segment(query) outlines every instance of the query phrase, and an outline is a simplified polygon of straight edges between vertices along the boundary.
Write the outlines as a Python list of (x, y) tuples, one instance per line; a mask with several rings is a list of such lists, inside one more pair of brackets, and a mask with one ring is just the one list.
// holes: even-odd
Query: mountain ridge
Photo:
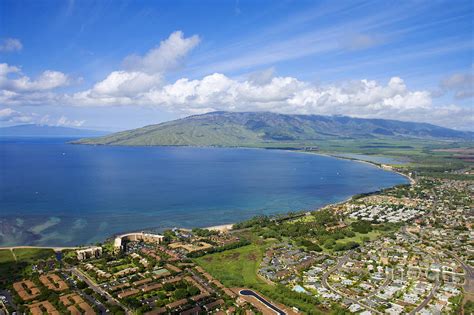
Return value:
[(123, 145), (151, 145), (162, 146), (171, 145), (198, 146), (261, 147), (266, 145), (273, 146), (278, 143), (311, 144), (330, 139), (366, 139), (389, 138), (439, 139), (470, 140), (474, 139), (474, 132), (464, 131), (459, 131), (426, 123), (408, 122), (394, 120), (357, 118), (344, 116), (300, 115), (292, 115), (267, 112), (229, 112), (219, 111), (198, 115), (194, 115), (175, 120), (111, 134), (103, 137), (81, 139), (75, 142), (82, 144)]
[(54, 126), (35, 124), (24, 124), (7, 127), (0, 127), (0, 136), (11, 136), (38, 137), (62, 137), (66, 136), (77, 137), (81, 137), (102, 136), (108, 134), (109, 132), (93, 130), (67, 127), (59, 126)]

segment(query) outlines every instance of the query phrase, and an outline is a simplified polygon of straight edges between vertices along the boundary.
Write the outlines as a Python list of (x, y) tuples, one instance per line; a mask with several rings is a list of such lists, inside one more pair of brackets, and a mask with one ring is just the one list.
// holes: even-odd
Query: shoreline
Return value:
[[(385, 164), (381, 164), (369, 161), (354, 158), (332, 155), (331, 153), (303, 151), (299, 150), (291, 150), (277, 149), (278, 150), (295, 153), (312, 154), (326, 157), (339, 159), (362, 163), (365, 163), (385, 171), (395, 173), (408, 179), (410, 186), (417, 182), (413, 178), (407, 175), (393, 169), (391, 165)], [(10, 246), (0, 246), (0, 250), (11, 250), (17, 248), (28, 248), (49, 249), (53, 249), (53, 250), (62, 248), (67, 249), (78, 248), (91, 246), (93, 245), (82, 244), (75, 246), (42, 246), (26, 245)], [(231, 222), (233, 223), (220, 224), (201, 228), (206, 229), (213, 231), (217, 231), (225, 233), (231, 231), (233, 226), (238, 222)], [(317, 211), (329, 207), (340, 205), (346, 203), (352, 199), (356, 195), (352, 195), (340, 201), (331, 203), (314, 209), (308, 212)], [(103, 242), (119, 234), (123, 234), (123, 231), (104, 238)], [(261, 148), (250, 148), (242, 147), (248, 149), (275, 150), (276, 149)], [(374, 191), (366, 193), (377, 193), (380, 191)], [(192, 230), (184, 228), (178, 228), (182, 230)], [(134, 233), (139, 231), (130, 231)]]
[[(385, 171), (386, 171), (398, 174), (408, 179), (410, 187), (416, 183), (416, 182), (412, 177), (406, 174), (400, 172), (393, 169), (391, 165), (387, 164), (380, 164), (373, 162), (359, 159), (340, 156), (336, 156), (329, 153), (319, 153), (303, 151), (291, 150), (281, 150), (284, 151), (288, 151), (298, 153), (313, 154), (328, 157), (340, 159), (369, 164)], [(227, 232), (232, 230), (233, 225), (237, 223), (235, 221), (234, 223), (205, 227), (202, 229), (207, 229), (213, 231), (217, 230), (221, 232)], [(326, 208), (344, 204), (350, 201), (356, 195), (353, 195), (341, 201), (327, 204), (327, 205), (320, 207), (308, 212), (317, 211)], [(367, 192), (376, 194), (380, 192), (380, 191)], [(261, 148), (265, 150), (267, 148)]]
[(416, 182), (413, 178), (408, 175), (395, 170), (394, 170), (392, 165), (388, 164), (378, 163), (370, 161), (355, 158), (333, 155), (330, 153), (326, 153), (322, 152), (318, 153), (317, 152), (297, 151), (291, 151), (294, 152), (298, 152), (308, 154), (313, 154), (328, 157), (339, 159), (352, 161), (356, 162), (365, 163), (376, 167), (385, 171), (386, 171), (398, 174), (408, 179), (411, 185), (415, 184)]

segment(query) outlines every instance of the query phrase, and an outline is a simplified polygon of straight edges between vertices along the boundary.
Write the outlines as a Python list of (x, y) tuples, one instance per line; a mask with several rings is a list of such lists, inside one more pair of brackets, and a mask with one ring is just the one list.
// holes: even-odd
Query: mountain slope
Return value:
[(21, 125), (0, 128), (0, 136), (17, 136), (40, 137), (57, 137), (61, 136), (80, 137), (104, 136), (107, 132), (91, 130), (73, 128), (56, 126), (38, 125), (32, 124), (27, 124)]
[(472, 140), (474, 133), (453, 130), (424, 123), (403, 122), (399, 121), (378, 119), (365, 119), (335, 116), (303, 115), (288, 115), (265, 112), (213, 112), (207, 114), (191, 116), (181, 119), (127, 131), (120, 132), (98, 138), (82, 139), (76, 142), (84, 144), (125, 145), (179, 145), (202, 146), (264, 146), (279, 143), (309, 144), (328, 139), (368, 139), (405, 137), (414, 138)]

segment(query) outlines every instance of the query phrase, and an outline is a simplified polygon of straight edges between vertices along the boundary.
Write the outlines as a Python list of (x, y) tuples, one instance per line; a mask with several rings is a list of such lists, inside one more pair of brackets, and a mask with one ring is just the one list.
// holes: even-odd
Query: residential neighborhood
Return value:
[[(139, 232), (119, 235), (101, 244), (57, 252), (56, 256), (31, 261), (22, 274), (2, 276), (6, 289), (0, 291), (0, 314), (28, 313), (33, 314), (205, 314), (270, 314), (279, 310), (285, 314), (308, 313), (329, 313), (335, 309), (354, 314), (458, 314), (461, 306), (472, 298), (474, 289), (473, 204), (474, 185), (469, 181), (426, 178), (422, 177), (410, 186), (403, 185), (365, 196), (358, 196), (343, 203), (330, 205), (320, 210), (273, 218), (260, 217), (225, 229), (173, 229), (161, 234)], [(255, 278), (259, 286), (232, 285), (224, 276), (229, 272), (232, 277), (242, 276), (231, 270), (215, 271), (222, 267), (214, 258), (225, 258), (226, 263), (232, 264), (240, 259), (240, 253), (255, 243), (261, 251), (261, 260), (255, 260)], [(290, 298), (285, 305), (271, 288), (278, 288)], [(300, 300), (308, 304), (290, 305)], [(256, 254), (251, 254), (246, 260), (254, 260)], [(313, 310), (303, 307), (313, 304)]]

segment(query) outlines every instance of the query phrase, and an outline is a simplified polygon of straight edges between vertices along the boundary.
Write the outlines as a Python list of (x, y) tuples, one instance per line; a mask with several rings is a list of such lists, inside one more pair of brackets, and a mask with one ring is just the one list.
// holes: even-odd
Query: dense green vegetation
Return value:
[(49, 260), (54, 262), (51, 266), (52, 268), (56, 267), (55, 264), (57, 263), (52, 249), (26, 248), (17, 248), (12, 251), (10, 250), (0, 250), (0, 284), (4, 283), (9, 284), (31, 273), (31, 263), (43, 262)]
[(372, 226), (370, 222), (364, 221), (356, 221), (352, 223), (351, 224), (351, 229), (355, 232), (366, 234), (372, 231)]
[(219, 233), (219, 231), (215, 231), (207, 229), (197, 228), (193, 228), (192, 231), (193, 234), (200, 237), (208, 237), (214, 235), (218, 235)]
[[(334, 116), (300, 115), (287, 115), (265, 112), (213, 112), (132, 130), (121, 132), (98, 138), (81, 139), (78, 143), (91, 144), (136, 145), (177, 145), (200, 146), (231, 146), (282, 148), (296, 148), (322, 146), (329, 140), (343, 141), (345, 148), (348, 143), (357, 140), (365, 140), (359, 148), (369, 150), (383, 149), (385, 151), (396, 150), (410, 150), (415, 147), (401, 137), (431, 139), (452, 139), (465, 140), (472, 139), (472, 133), (457, 131), (428, 124), (396, 121), (379, 119), (364, 119)], [(388, 144), (383, 140), (396, 141)]]
[(383, 234), (388, 234), (398, 229), (400, 224), (387, 223), (374, 225), (369, 222), (361, 221), (352, 222), (348, 227), (330, 228), (341, 223), (341, 217), (334, 212), (328, 209), (323, 209), (311, 213), (302, 217), (296, 213), (291, 221), (286, 217), (280, 220), (278, 217), (258, 216), (234, 225), (234, 229), (244, 229), (248, 230), (253, 234), (261, 238), (270, 240), (274, 239), (280, 241), (291, 241), (294, 245), (305, 248), (306, 250), (318, 252), (323, 251), (328, 252), (334, 252), (347, 250), (356, 248), (363, 243), (374, 239)]
[(464, 314), (474, 314), (474, 301), (469, 301), (471, 300), (467, 301), (464, 305)]

